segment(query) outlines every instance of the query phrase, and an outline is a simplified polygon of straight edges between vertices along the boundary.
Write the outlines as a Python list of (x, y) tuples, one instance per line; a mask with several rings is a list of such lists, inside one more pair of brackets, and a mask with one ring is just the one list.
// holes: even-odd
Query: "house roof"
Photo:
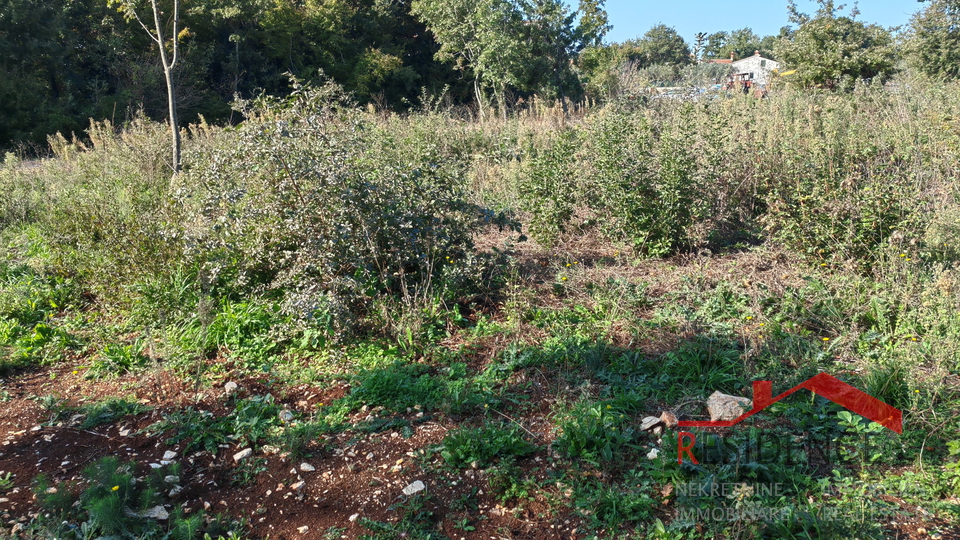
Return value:
[(742, 58), (733, 62), (735, 64), (751, 59), (757, 59), (766, 60), (769, 62), (774, 62), (780, 64), (774, 60), (766, 58), (761, 56), (759, 51), (755, 51), (754, 55)]

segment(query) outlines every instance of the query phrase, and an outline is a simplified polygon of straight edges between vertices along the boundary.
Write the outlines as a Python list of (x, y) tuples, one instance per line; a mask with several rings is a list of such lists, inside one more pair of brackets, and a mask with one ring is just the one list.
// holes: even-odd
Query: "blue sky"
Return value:
[[(606, 7), (613, 28), (605, 40), (618, 42), (640, 36), (653, 26), (662, 23), (675, 28), (689, 43), (695, 34), (701, 31), (709, 33), (724, 30), (728, 31), (748, 27), (761, 36), (771, 34), (776, 35), (781, 27), (789, 24), (786, 0), (769, 0), (755, 1), (733, 0), (607, 0)], [(924, 5), (914, 0), (864, 0), (859, 3), (860, 14), (858, 20), (887, 27), (905, 25), (913, 14)], [(801, 12), (812, 14), (816, 11), (817, 3), (807, 0), (796, 0)], [(845, 2), (838, 0), (838, 5)], [(852, 2), (846, 2), (851, 7)]]

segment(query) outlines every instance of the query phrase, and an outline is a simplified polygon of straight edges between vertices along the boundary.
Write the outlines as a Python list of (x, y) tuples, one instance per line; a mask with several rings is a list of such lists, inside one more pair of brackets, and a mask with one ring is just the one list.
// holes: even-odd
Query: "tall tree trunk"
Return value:
[(163, 29), (160, 18), (160, 11), (156, 0), (151, 0), (156, 30), (156, 38), (160, 51), (160, 56), (166, 83), (168, 97), (169, 119), (171, 129), (172, 147), (172, 159), (171, 163), (174, 175), (178, 174), (181, 169), (181, 141), (177, 118), (176, 95), (173, 77), (173, 70), (177, 60), (178, 44), (177, 30), (179, 1), (174, 0), (173, 35), (172, 34), (173, 48), (172, 58), (168, 58), (165, 46)]
[(477, 103), (481, 121), (484, 119), (485, 115), (484, 107), (485, 108), (479, 81), (479, 78), (474, 78), (474, 87)]
[(164, 71), (167, 89), (169, 112), (169, 118), (172, 134), (172, 165), (174, 174), (180, 173), (181, 167), (181, 139), (178, 125), (176, 97), (175, 92), (172, 69), (165, 66)]

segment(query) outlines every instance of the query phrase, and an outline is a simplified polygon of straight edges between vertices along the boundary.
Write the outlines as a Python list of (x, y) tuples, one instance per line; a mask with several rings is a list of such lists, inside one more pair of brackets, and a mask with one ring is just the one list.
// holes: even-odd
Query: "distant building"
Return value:
[(760, 56), (759, 50), (752, 56), (737, 60), (732, 52), (729, 59), (704, 59), (703, 63), (727, 64), (732, 66), (732, 73), (727, 80), (727, 86), (732, 87), (738, 85), (751, 86), (768, 84), (773, 71), (779, 69), (780, 64), (776, 61)]
[(766, 85), (769, 81), (773, 71), (779, 69), (780, 64), (776, 61), (762, 57), (757, 50), (754, 55), (749, 57), (738, 60), (732, 62), (735, 80), (742, 81), (750, 81), (751, 85)]

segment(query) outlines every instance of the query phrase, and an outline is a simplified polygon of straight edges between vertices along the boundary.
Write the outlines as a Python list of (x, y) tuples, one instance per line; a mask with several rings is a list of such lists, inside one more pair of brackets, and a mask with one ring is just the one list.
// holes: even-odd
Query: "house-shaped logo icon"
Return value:
[(734, 420), (728, 421), (681, 421), (677, 424), (681, 427), (731, 427), (801, 389), (805, 389), (832, 401), (851, 411), (860, 415), (897, 433), (902, 435), (902, 411), (887, 404), (853, 387), (826, 373), (821, 373), (774, 398), (772, 396), (772, 381), (753, 381), (753, 408)]

